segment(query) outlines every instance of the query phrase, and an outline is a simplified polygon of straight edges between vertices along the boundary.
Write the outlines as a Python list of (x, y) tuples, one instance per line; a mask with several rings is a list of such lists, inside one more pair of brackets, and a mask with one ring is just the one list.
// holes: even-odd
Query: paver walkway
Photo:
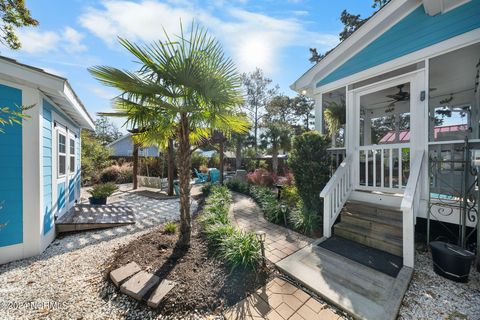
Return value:
[[(331, 320), (344, 319), (342, 315), (337, 314), (335, 310), (327, 304), (320, 302), (303, 290), (279, 278), (275, 278), (265, 286), (227, 310), (224, 315), (227, 320), (267, 319), (272, 320)], [(263, 213), (257, 204), (250, 197), (237, 193), (233, 193), (233, 201), (230, 210), (230, 219), (238, 228), (248, 231), (264, 231), (266, 235), (265, 255), (272, 263), (276, 263), (312, 243), (314, 240), (291, 230), (269, 222), (264, 218)]]
[(279, 278), (275, 278), (265, 286), (258, 290), (258, 291), (227, 310), (224, 314), (226, 320), (248, 320), (253, 319), (258, 320), (262, 319), (275, 320), (334, 320), (345, 319), (342, 315), (338, 314), (328, 305), (313, 298), (306, 292)]
[(252, 198), (238, 193), (232, 192), (233, 196), (233, 201), (230, 210), (230, 217), (232, 222), (239, 228), (248, 231), (264, 231), (266, 235), (265, 255), (272, 263), (276, 263), (284, 258), (301, 249), (315, 240), (283, 227), (266, 221), (261, 210)]

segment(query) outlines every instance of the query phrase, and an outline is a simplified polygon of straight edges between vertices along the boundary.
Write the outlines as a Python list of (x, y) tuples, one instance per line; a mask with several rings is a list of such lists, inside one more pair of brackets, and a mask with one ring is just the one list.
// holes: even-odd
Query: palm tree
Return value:
[(290, 148), (291, 142), (291, 129), (289, 124), (284, 122), (279, 121), (269, 122), (270, 123), (265, 124), (265, 130), (261, 137), (261, 143), (264, 148), (271, 146), (272, 160), (272, 169), (273, 173), (278, 174), (278, 154), (280, 149), (287, 150)]
[(208, 34), (205, 29), (193, 24), (187, 36), (181, 27), (181, 34), (173, 40), (165, 32), (166, 40), (155, 42), (149, 45), (137, 45), (120, 38), (120, 43), (140, 61), (142, 67), (136, 73), (105, 66), (99, 66), (88, 69), (92, 75), (104, 84), (118, 89), (125, 94), (115, 100), (115, 106), (127, 119), (128, 125), (147, 128), (158, 124), (164, 118), (178, 143), (178, 158), (180, 193), (180, 244), (189, 246), (191, 231), (190, 198), (191, 162), (192, 144), (209, 137), (214, 129), (224, 132), (247, 132), (248, 124), (244, 118), (238, 116), (236, 108), (242, 102), (240, 89), (241, 83), (240, 77), (231, 59), (226, 57), (219, 42)]

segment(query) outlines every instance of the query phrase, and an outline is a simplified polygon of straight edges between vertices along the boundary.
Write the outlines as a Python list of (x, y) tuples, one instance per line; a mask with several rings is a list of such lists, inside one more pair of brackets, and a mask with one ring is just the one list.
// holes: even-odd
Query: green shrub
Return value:
[(227, 237), (221, 242), (220, 249), (220, 258), (227, 263), (233, 270), (239, 267), (255, 269), (260, 263), (262, 259), (261, 252), (261, 245), (254, 233), (246, 233), (239, 231), (234, 231), (231, 235)]
[(292, 210), (289, 215), (290, 221), (295, 229), (303, 233), (308, 235), (312, 235), (319, 226), (319, 219), (318, 215), (316, 211), (309, 210), (306, 208), (301, 206)]
[(225, 184), (230, 190), (244, 194), (249, 195), (250, 195), (250, 186), (248, 183), (240, 181), (240, 180), (233, 179), (229, 179)]
[(227, 187), (218, 185), (208, 187), (210, 194), (207, 199), (205, 204), (204, 213), (199, 219), (203, 226), (205, 227), (212, 224), (219, 223), (228, 224), (228, 214), (231, 201), (231, 195)]
[(102, 183), (113, 182), (119, 184), (125, 183), (129, 183), (133, 181), (133, 170), (132, 166), (128, 164), (122, 165), (113, 165), (106, 168), (101, 171), (100, 176), (100, 180)]
[(224, 240), (229, 237), (233, 234), (235, 230), (231, 225), (218, 222), (211, 224), (205, 226), (204, 232), (209, 243), (211, 245), (214, 247), (219, 247)]
[(210, 194), (206, 201), (204, 213), (199, 219), (203, 227), (203, 231), (209, 244), (216, 249), (219, 257), (228, 265), (234, 269), (239, 267), (248, 268), (255, 268), (261, 260), (260, 244), (253, 233), (243, 233), (235, 230), (229, 223), (229, 219), (228, 215), (231, 201), (231, 194), (229, 190), (226, 186), (216, 185), (210, 188)]
[(166, 222), (164, 225), (164, 233), (169, 234), (175, 234), (177, 229), (177, 224), (174, 222)]
[(266, 219), (273, 223), (280, 224), (284, 224), (284, 218), (279, 206), (276, 195), (268, 188), (259, 186), (251, 186), (250, 191), (251, 195), (259, 205), (264, 213)]
[(292, 208), (296, 207), (301, 201), (301, 199), (298, 193), (298, 188), (294, 185), (284, 185), (281, 192), (281, 197), (283, 202), (288, 206)]
[(118, 188), (114, 183), (108, 182), (110, 183), (99, 184), (95, 185), (92, 189), (88, 191), (91, 194), (92, 198), (98, 199), (110, 197), (114, 192), (118, 190)]
[(288, 163), (289, 168), (293, 171), (298, 192), (306, 208), (310, 211), (318, 212), (318, 214), (322, 212), (322, 202), (319, 196), (320, 193), (330, 178), (329, 161), (327, 150), (329, 144), (329, 140), (317, 132), (312, 131), (304, 133), (302, 135), (295, 137), (293, 144), (293, 148), (289, 156)]

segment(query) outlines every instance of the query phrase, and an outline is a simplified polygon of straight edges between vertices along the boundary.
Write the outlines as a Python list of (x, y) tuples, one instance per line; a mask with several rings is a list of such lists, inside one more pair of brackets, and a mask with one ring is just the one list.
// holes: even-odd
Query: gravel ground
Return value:
[[(179, 199), (157, 200), (140, 196), (126, 192), (121, 192), (112, 197), (112, 203), (129, 205), (134, 208), (137, 221), (135, 225), (116, 228), (70, 234), (58, 238), (39, 256), (14, 262), (0, 266), (0, 319), (148, 319), (153, 317), (149, 309), (141, 306), (124, 295), (117, 294), (113, 286), (103, 280), (103, 272), (106, 268), (105, 262), (111, 255), (115, 249), (169, 220), (177, 220), (179, 215)], [(192, 213), (197, 208), (193, 202)], [(122, 190), (129, 189), (123, 185)]]
[(404, 298), (400, 312), (399, 319), (465, 319), (476, 320), (480, 319), (480, 273), (475, 270), (472, 266), (469, 282), (465, 284), (453, 282), (434, 273), (430, 253), (425, 253), (421, 254), (417, 253), (416, 257), (414, 274), (408, 290)]

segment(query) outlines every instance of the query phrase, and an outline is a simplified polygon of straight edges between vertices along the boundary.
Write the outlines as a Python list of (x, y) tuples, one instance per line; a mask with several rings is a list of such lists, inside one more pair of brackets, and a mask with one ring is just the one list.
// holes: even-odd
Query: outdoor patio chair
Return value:
[(200, 172), (195, 168), (194, 167), (194, 171), (197, 178), (195, 180), (195, 184), (199, 184), (204, 183), (208, 181), (208, 174), (205, 174)]
[(209, 169), (210, 180), (208, 180), (212, 183), (216, 183), (219, 182), (220, 178), (220, 172), (219, 170), (215, 168), (210, 168), (212, 169)]

